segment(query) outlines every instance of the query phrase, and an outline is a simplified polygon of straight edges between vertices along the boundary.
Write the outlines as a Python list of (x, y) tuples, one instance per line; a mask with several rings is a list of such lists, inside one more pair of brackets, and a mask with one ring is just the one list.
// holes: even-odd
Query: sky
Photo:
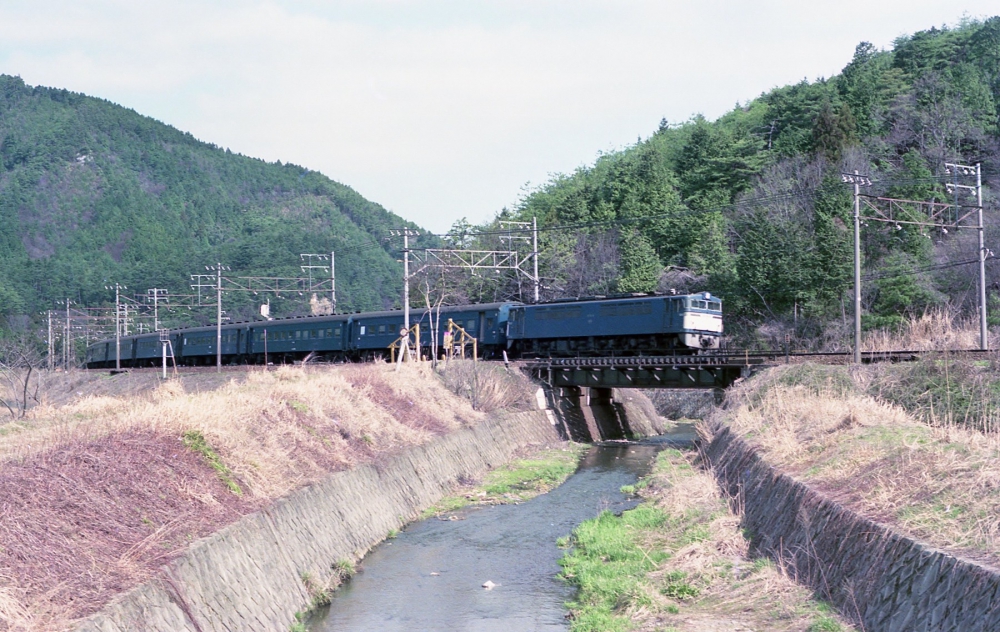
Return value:
[(776, 86), (836, 75), (862, 40), (888, 49), (896, 37), (927, 28), (1000, 13), (1000, 6), (981, 0), (843, 0), (836, 2), (713, 0), (327, 0), (270, 1), (150, 0), (0, 0), (0, 73), (20, 76), (28, 84), (64, 88), (108, 99), (235, 152), (272, 161), (289, 162), (324, 173), (401, 216), (435, 232), (445, 232), (459, 218), (482, 223), (550, 178), (592, 163), (600, 153), (621, 149), (653, 133), (662, 119), (678, 124), (699, 113), (712, 119)]

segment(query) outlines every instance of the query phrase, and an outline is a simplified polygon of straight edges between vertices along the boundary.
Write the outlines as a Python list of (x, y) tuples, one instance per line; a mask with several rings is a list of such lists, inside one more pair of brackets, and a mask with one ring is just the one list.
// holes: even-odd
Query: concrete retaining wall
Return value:
[(772, 557), (800, 582), (813, 588), (821, 598), (828, 600), (849, 617), (861, 623), (867, 632), (981, 631), (1000, 630), (1000, 572), (930, 548), (848, 510), (767, 464), (750, 445), (723, 426), (716, 426), (712, 442), (703, 451), (722, 488), (743, 513), (743, 521), (755, 553)]
[(505, 463), (522, 446), (559, 439), (554, 426), (543, 410), (492, 417), (475, 427), (458, 431), (407, 451), (384, 462), (334, 474), (322, 482), (294, 492), (263, 511), (245, 517), (217, 533), (195, 543), (186, 554), (164, 567), (157, 578), (129, 592), (77, 627), (80, 632), (236, 632), (289, 630), (296, 612), (306, 608), (310, 600), (302, 578), (307, 575), (322, 583), (332, 576), (331, 566), (341, 559), (357, 560), (389, 533), (441, 498), (460, 478), (477, 478), (489, 469)]
[(585, 442), (645, 437), (664, 433), (670, 423), (660, 417), (648, 397), (638, 389), (591, 388), (583, 387), (545, 387), (539, 401), (546, 402), (554, 423), (563, 437), (578, 442)]

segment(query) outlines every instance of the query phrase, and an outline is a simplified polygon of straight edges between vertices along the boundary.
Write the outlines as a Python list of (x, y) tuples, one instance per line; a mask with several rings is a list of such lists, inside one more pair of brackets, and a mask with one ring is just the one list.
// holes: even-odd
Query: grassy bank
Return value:
[(995, 421), (1000, 405), (1000, 387), (993, 360), (982, 362), (963, 361), (943, 354), (912, 363), (859, 367), (791, 366), (774, 369), (732, 390), (720, 418), (761, 450), (765, 458), (837, 500), (874, 519), (941, 548), (995, 565), (1000, 564), (1000, 529), (995, 518), (1000, 511), (1000, 432)]
[[(65, 630), (73, 619), (91, 614), (116, 595), (150, 578), (161, 565), (184, 550), (192, 541), (209, 534), (285, 494), (336, 471), (368, 463), (481, 420), (488, 410), (516, 401), (532, 402), (533, 393), (513, 378), (458, 366), (449, 374), (436, 374), (427, 366), (404, 366), (399, 372), (384, 364), (331, 367), (287, 367), (272, 371), (250, 370), (230, 375), (229, 379), (188, 377), (159, 384), (145, 374), (109, 376), (105, 373), (62, 378), (73, 394), (42, 399), (22, 420), (0, 426), (0, 602), (0, 630)], [(475, 402), (464, 384), (474, 378)]]
[(580, 525), (562, 544), (568, 548), (561, 562), (565, 579), (580, 589), (575, 601), (569, 604), (573, 632), (749, 630), (828, 632), (853, 630), (825, 605), (812, 599), (808, 590), (796, 584), (766, 560), (749, 560), (746, 543), (739, 529), (739, 520), (721, 499), (712, 476), (693, 467), (694, 454), (668, 450), (659, 454), (653, 473), (634, 487), (644, 500), (637, 508), (617, 516), (607, 512)]
[(472, 505), (493, 505), (519, 503), (545, 493), (564, 482), (577, 468), (580, 458), (591, 446), (569, 443), (559, 448), (537, 448), (527, 455), (488, 473), (481, 481), (467, 484), (425, 511), (423, 517), (447, 517), (454, 512)]

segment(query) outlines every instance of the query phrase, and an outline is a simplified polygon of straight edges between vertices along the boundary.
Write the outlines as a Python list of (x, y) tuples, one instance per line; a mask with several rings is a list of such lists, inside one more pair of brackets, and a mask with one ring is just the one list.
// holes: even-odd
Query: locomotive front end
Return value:
[(719, 349), (723, 329), (722, 310), (721, 301), (709, 293), (694, 294), (687, 298), (682, 323), (682, 339), (685, 346), (697, 349)]

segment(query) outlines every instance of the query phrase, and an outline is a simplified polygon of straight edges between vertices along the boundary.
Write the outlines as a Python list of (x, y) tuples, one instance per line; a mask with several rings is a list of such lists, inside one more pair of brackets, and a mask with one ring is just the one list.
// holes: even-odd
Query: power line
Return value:
[[(938, 271), (951, 268), (975, 264), (979, 263), (979, 259), (971, 259), (962, 261), (945, 263), (926, 266), (904, 270), (896, 270), (879, 273), (871, 273), (863, 277), (864, 280), (871, 281), (919, 274)], [(987, 260), (997, 259), (993, 255), (987, 258)]]

